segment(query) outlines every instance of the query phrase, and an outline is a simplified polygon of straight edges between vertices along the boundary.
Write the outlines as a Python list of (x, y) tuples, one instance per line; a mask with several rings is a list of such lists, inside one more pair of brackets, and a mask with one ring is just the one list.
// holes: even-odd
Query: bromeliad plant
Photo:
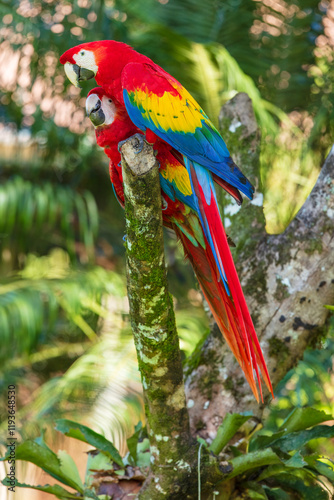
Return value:
[[(238, 431), (246, 424), (250, 429), (251, 415), (228, 414), (219, 428), (216, 437), (210, 445), (199, 438), (199, 460), (198, 470), (200, 499), (201, 456), (210, 452), (216, 456), (220, 467), (224, 473), (224, 479), (214, 486), (208, 498), (225, 499), (233, 498), (262, 499), (316, 499), (326, 500), (331, 498), (331, 492), (334, 485), (334, 468), (333, 461), (312, 451), (308, 445), (313, 439), (334, 437), (334, 427), (323, 423), (333, 418), (330, 414), (307, 407), (294, 409), (275, 433), (261, 429), (249, 433), (247, 438), (236, 440)], [(35, 440), (22, 443), (16, 448), (16, 459), (31, 461), (65, 486), (59, 484), (38, 486), (16, 482), (16, 487), (31, 488), (52, 494), (59, 499), (87, 499), (102, 500), (132, 498), (138, 493), (147, 475), (150, 462), (149, 442), (146, 431), (141, 422), (135, 427), (135, 432), (127, 441), (129, 451), (123, 458), (111, 442), (88, 427), (65, 419), (56, 421), (56, 430), (67, 436), (83, 441), (96, 448), (89, 452), (84, 483), (80, 479), (79, 473), (73, 460), (65, 451), (59, 451), (57, 455), (47, 446), (42, 435)], [(5, 479), (2, 484), (7, 485), (9, 480)], [(0, 460), (7, 461), (7, 455)], [(68, 491), (68, 487), (72, 488), (75, 492)]]

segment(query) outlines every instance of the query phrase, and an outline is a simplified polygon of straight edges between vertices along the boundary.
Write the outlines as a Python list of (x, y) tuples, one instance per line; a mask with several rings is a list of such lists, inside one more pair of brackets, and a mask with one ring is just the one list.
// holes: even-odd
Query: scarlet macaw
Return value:
[[(153, 147), (157, 152), (157, 157), (160, 167), (160, 176), (163, 200), (163, 217), (164, 225), (173, 229), (182, 243), (185, 253), (191, 262), (202, 289), (220, 329), (241, 366), (250, 385), (257, 399), (258, 395), (253, 373), (253, 365), (258, 375), (257, 362), (260, 366), (265, 382), (272, 391), (269, 377), (260, 347), (257, 340), (256, 335), (248, 344), (235, 303), (230, 296), (227, 283), (222, 281), (217, 268), (217, 262), (201, 222), (201, 217), (189, 172), (177, 151), (164, 141), (156, 137)], [(122, 172), (120, 162), (121, 158), (118, 148), (119, 142), (136, 133), (141, 133), (130, 119), (124, 107), (101, 88), (96, 88), (89, 93), (86, 103), (87, 113), (95, 127), (97, 143), (103, 148), (110, 159), (110, 175), (116, 195), (122, 205), (124, 204), (124, 197), (122, 179)], [(214, 176), (219, 182), (224, 187), (240, 202), (237, 190)], [(227, 250), (230, 255), (228, 245), (226, 240)]]

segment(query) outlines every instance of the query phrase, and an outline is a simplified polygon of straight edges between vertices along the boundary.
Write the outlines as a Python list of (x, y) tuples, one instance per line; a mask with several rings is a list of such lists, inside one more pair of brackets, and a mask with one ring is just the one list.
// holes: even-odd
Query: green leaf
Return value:
[(135, 464), (136, 464), (137, 460), (137, 446), (140, 435), (142, 428), (142, 423), (140, 420), (136, 426), (135, 425), (135, 430), (134, 434), (127, 439), (127, 444), (129, 451), (130, 454), (133, 459)]
[[(33, 463), (44, 470), (46, 472), (59, 481), (75, 489), (81, 493), (83, 492), (82, 486), (72, 479), (72, 477), (62, 470), (60, 462), (56, 454), (50, 449), (44, 445), (42, 446), (34, 441), (28, 441), (18, 445), (16, 449), (16, 459), (27, 461)], [(2, 461), (7, 460), (8, 456), (8, 452), (4, 457), (0, 459)]]
[[(78, 496), (77, 492), (75, 494), (68, 491), (59, 485), (55, 484), (56, 485), (49, 485), (47, 484), (43, 486), (39, 485), (30, 485), (23, 483), (16, 482), (16, 486), (18, 487), (34, 489), (40, 491), (41, 491), (55, 495), (58, 499), (62, 500), (69, 499), (74, 499), (78, 500), (83, 499), (83, 496)], [(1, 483), (7, 486), (5, 478)]]
[(305, 408), (295, 408), (286, 419), (281, 426), (280, 429), (287, 433), (303, 430), (329, 420), (332, 420), (332, 415), (327, 414), (323, 411), (320, 411), (310, 407)]
[(249, 451), (253, 451), (271, 446), (279, 439), (292, 432), (300, 431), (308, 428), (325, 421), (331, 420), (332, 416), (321, 411), (311, 408), (295, 408), (290, 414), (283, 423), (278, 431), (270, 435), (266, 435), (256, 434), (250, 442), (249, 447)]
[(140, 467), (149, 467), (150, 465), (150, 445), (149, 440), (148, 438), (144, 438), (143, 440), (138, 442), (137, 447), (137, 458), (136, 465)]
[(272, 433), (271, 435), (255, 434), (249, 444), (249, 451), (252, 452), (261, 449), (266, 448), (270, 446), (272, 442), (276, 441), (276, 440), (281, 437), (285, 435), (284, 431), (279, 431), (281, 432)]
[(281, 473), (275, 477), (275, 483), (284, 489), (297, 492), (300, 496), (296, 498), (300, 498), (306, 500), (328, 500), (328, 495), (326, 491), (319, 485), (314, 483), (313, 481), (309, 481), (306, 477), (302, 478), (299, 477), (294, 474)]
[(287, 473), (291, 473), (295, 472), (288, 469), (287, 468), (284, 463), (280, 463), (282, 464), (275, 464), (265, 468), (258, 477), (257, 480), (259, 481), (263, 481), (269, 478), (275, 477), (281, 474)]
[(303, 431), (291, 433), (273, 442), (271, 446), (274, 448), (278, 448), (284, 452), (288, 452), (294, 450), (298, 450), (312, 439), (322, 438), (326, 438), (334, 437), (334, 426), (329, 426), (323, 425), (321, 426), (316, 426), (311, 429)]
[(239, 456), (243, 455), (243, 454), (238, 447), (230, 445), (229, 448), (229, 449), (231, 452), (234, 458), (235, 457)]
[(269, 488), (267, 485), (263, 485), (263, 490), (267, 493), (267, 497), (271, 500), (291, 500), (291, 496), (286, 492), (280, 488)]
[[(312, 456), (308, 456), (304, 457), (305, 462), (316, 471), (321, 475), (327, 478), (331, 483), (332, 484), (334, 484), (334, 467), (333, 462), (325, 458), (318, 455), (310, 455)], [(326, 462), (322, 461), (326, 459)]]
[(239, 429), (245, 422), (251, 418), (251, 415), (230, 414), (228, 413), (225, 417), (222, 423), (218, 429), (216, 438), (214, 439), (209, 448), (215, 455), (219, 454), (236, 433)]
[(81, 424), (65, 419), (57, 419), (56, 422), (56, 430), (70, 437), (80, 440), (89, 444), (95, 447), (110, 458), (121, 467), (124, 467), (123, 461), (117, 450), (112, 443), (103, 436), (97, 433), (91, 429)]
[(248, 481), (246, 482), (241, 484), (240, 486), (242, 489), (242, 497), (245, 498), (255, 500), (267, 500), (268, 498), (265, 492), (265, 491), (261, 485), (254, 481)]
[(100, 452), (96, 453), (96, 451), (92, 452), (88, 452), (87, 468), (87, 472), (91, 471), (92, 470), (113, 470), (114, 468), (110, 459), (104, 454)]
[(57, 454), (58, 458), (59, 458), (61, 470), (66, 474), (70, 475), (71, 478), (78, 484), (79, 484), (83, 491), (84, 487), (84, 486), (80, 477), (79, 472), (75, 463), (73, 459), (67, 452), (63, 450), (59, 450)]
[(91, 486), (91, 484), (94, 479), (94, 470), (112, 471), (113, 467), (112, 463), (108, 457), (102, 453), (97, 453), (93, 451), (88, 453), (88, 457), (87, 461), (85, 479), (85, 483), (87, 486)]
[(229, 473), (225, 478), (226, 480), (239, 475), (252, 469), (262, 467), (267, 465), (276, 464), (280, 464), (281, 460), (272, 449), (268, 449), (249, 453), (232, 459), (228, 462), (233, 468), (232, 472)]
[(299, 451), (295, 453), (289, 460), (285, 461), (285, 465), (288, 467), (297, 468), (301, 468), (307, 465), (300, 453), (300, 451)]
[(131, 437), (127, 439), (127, 443), (129, 450), (130, 459), (130, 463), (134, 464), (140, 467), (148, 467), (150, 464), (150, 445), (149, 440), (147, 437), (147, 428), (142, 426), (141, 420), (135, 427), (135, 433)]

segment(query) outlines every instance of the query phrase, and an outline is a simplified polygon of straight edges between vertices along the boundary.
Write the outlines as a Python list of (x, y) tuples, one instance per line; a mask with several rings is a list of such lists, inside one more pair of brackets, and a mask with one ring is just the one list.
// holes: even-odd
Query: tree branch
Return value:
[[(285, 231), (279, 235), (269, 235), (265, 233), (262, 207), (257, 206), (262, 193), (255, 193), (255, 205), (246, 200), (238, 214), (229, 217), (232, 223), (228, 230), (237, 247), (236, 265), (261, 344), (274, 387), (302, 356), (307, 346), (314, 346), (324, 335), (328, 311), (323, 306), (334, 302), (334, 152), (333, 148), (323, 167), (316, 184), (301, 210)], [(192, 430), (205, 438), (213, 438), (224, 415), (228, 412), (240, 412), (251, 409), (259, 418), (264, 408), (255, 401), (241, 371), (219, 333), (214, 329), (207, 339), (201, 351), (197, 351), (188, 364), (188, 376), (186, 380), (187, 399), (196, 402), (189, 411)], [(244, 94), (239, 94), (224, 106), (221, 115), (224, 136), (236, 161), (259, 189), (258, 161), (259, 137), (250, 99)]]
[[(142, 151), (138, 152), (138, 139), (133, 137), (124, 143), (121, 150), (125, 200), (126, 232), (127, 279), (131, 321), (144, 391), (145, 408), (151, 453), (151, 472), (138, 497), (142, 500), (148, 500), (191, 498), (197, 487), (197, 457), (198, 445), (191, 438), (184, 391), (182, 366), (171, 296), (168, 293), (164, 254), (161, 208), (161, 199), (158, 166), (152, 148), (145, 141)], [(211, 476), (211, 484), (222, 477), (215, 460), (204, 451), (201, 470), (208, 481)]]
[[(179, 444), (189, 441), (189, 423), (186, 409), (181, 359), (173, 309), (172, 300), (168, 292), (164, 255), (161, 208), (161, 200), (158, 167), (152, 148), (145, 142), (142, 152), (138, 153), (133, 149), (137, 140), (134, 136), (122, 146), (123, 161), (122, 165), (125, 197), (127, 268), (127, 279), (131, 321), (137, 352), (139, 367), (142, 379), (153, 461), (165, 466), (165, 449), (168, 448), (169, 454), (168, 458), (176, 458), (180, 456)], [(169, 434), (173, 420), (173, 435)]]

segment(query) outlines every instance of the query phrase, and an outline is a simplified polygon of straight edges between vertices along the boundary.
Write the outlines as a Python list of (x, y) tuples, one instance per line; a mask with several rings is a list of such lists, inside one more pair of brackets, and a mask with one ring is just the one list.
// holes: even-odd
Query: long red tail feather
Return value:
[[(191, 164), (190, 169), (193, 188), (197, 196), (199, 212), (201, 216), (203, 228), (208, 241), (208, 247), (205, 253), (210, 266), (210, 272), (211, 280), (204, 285), (203, 276), (198, 274), (199, 263), (193, 258), (188, 249), (188, 254), (199, 280), (205, 296), (216, 320), (226, 340), (241, 366), (257, 400), (259, 397), (254, 377), (255, 373), (259, 388), (261, 400), (263, 401), (261, 382), (259, 368), (265, 383), (273, 396), (273, 392), (268, 371), (245, 299), (229, 247), (227, 237), (221, 219), (215, 195), (213, 182), (210, 175), (202, 171), (200, 166)], [(228, 325), (224, 324), (220, 318), (228, 316)], [(183, 238), (183, 246), (189, 246), (188, 242)], [(216, 300), (212, 298), (214, 295), (213, 288), (216, 295)]]

